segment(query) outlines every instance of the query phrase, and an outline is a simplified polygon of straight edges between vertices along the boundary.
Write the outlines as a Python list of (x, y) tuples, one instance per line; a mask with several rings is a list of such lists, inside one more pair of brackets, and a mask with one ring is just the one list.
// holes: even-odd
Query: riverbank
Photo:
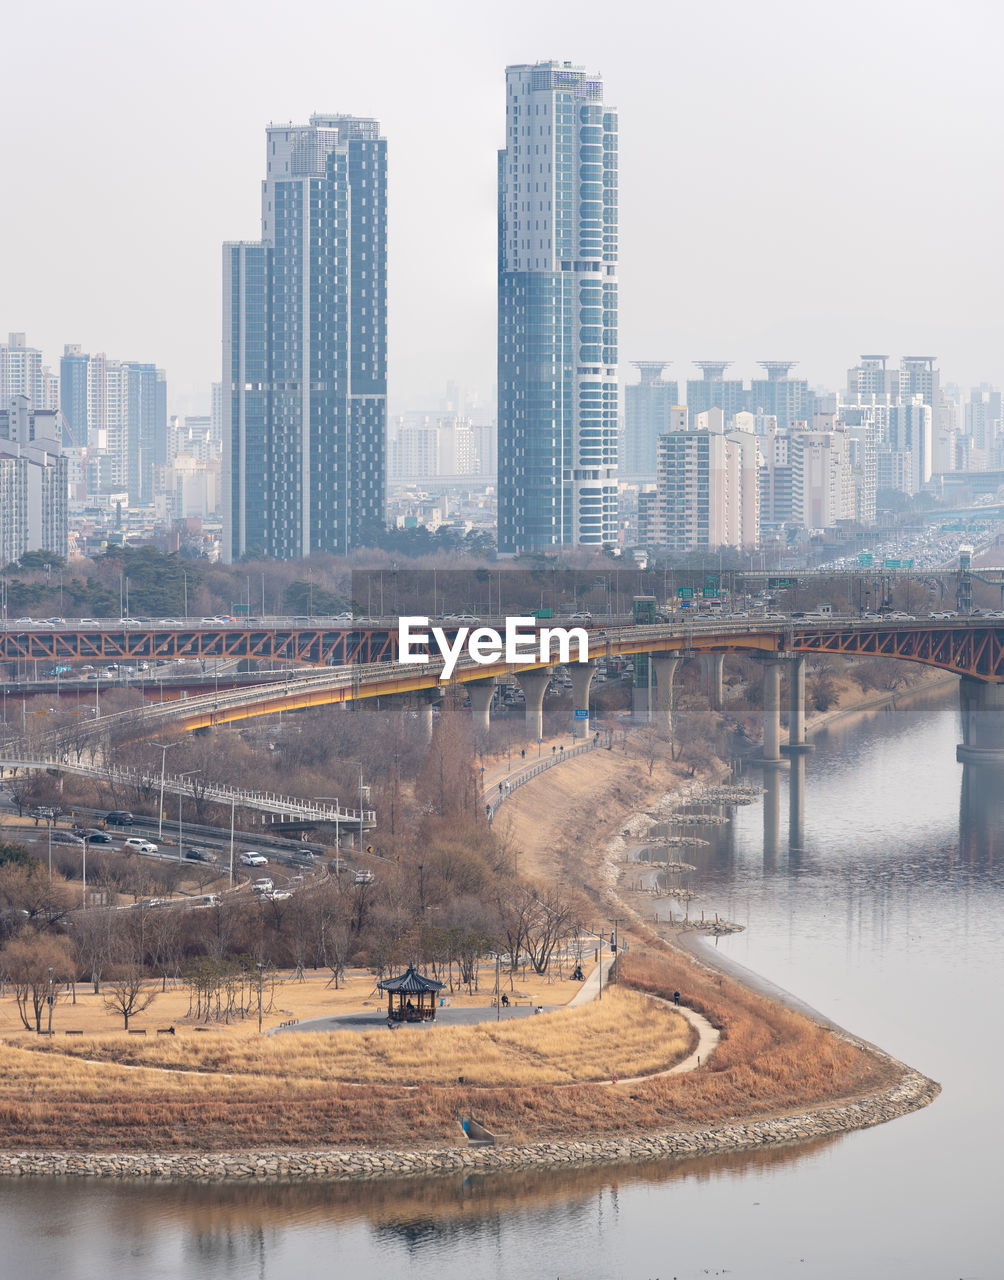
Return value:
[[(109, 1076), (101, 1098), (83, 1108), (69, 1093), (56, 1101), (70, 1110), (84, 1132), (101, 1136), (97, 1151), (68, 1153), (48, 1135), (50, 1151), (11, 1152), (0, 1158), (0, 1173), (162, 1178), (183, 1180), (336, 1179), (411, 1176), (471, 1169), (544, 1167), (643, 1161), (786, 1145), (885, 1122), (934, 1100), (940, 1087), (872, 1047), (837, 1036), (678, 955), (643, 988), (665, 995), (678, 986), (688, 1003), (706, 1013), (727, 1035), (711, 1070), (704, 1066), (688, 1078), (626, 1085), (469, 1091), (462, 1086), (425, 1090), (419, 1099), (391, 1083), (361, 1091), (309, 1081), (289, 1081), (278, 1098), (273, 1083), (243, 1078), (221, 1097), (218, 1076), (194, 1079), (188, 1096), (159, 1102), (151, 1115), (123, 1074)], [(505, 1145), (481, 1150), (460, 1145), (456, 1116), (473, 1107)], [(603, 886), (609, 866), (605, 848), (591, 840), (592, 884)], [(634, 783), (620, 799), (633, 801), (650, 789), (635, 757)], [(625, 815), (609, 794), (605, 800), (604, 826), (622, 824)], [(568, 800), (588, 817), (595, 788)], [(331, 1149), (325, 1138), (333, 1131), (342, 1132), (343, 1148)], [(642, 936), (632, 936), (631, 960), (643, 953)], [(38, 1117), (39, 1095), (32, 1081), (30, 1110)], [(574, 762), (552, 773), (566, 775)], [(638, 974), (624, 979), (638, 986)]]

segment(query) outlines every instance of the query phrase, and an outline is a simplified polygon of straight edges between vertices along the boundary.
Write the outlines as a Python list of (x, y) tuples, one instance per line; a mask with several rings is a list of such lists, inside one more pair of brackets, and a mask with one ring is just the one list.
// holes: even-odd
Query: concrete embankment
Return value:
[(200, 1154), (27, 1152), (0, 1153), (0, 1177), (82, 1177), (197, 1182), (244, 1181), (338, 1181), (387, 1177), (413, 1177), (481, 1170), (515, 1170), (537, 1167), (635, 1163), (649, 1160), (720, 1154), (794, 1143), (878, 1125), (925, 1106), (940, 1093), (940, 1085), (905, 1067), (897, 1084), (867, 1098), (780, 1118), (721, 1126), (701, 1131), (681, 1131), (644, 1136), (521, 1145), (410, 1151), (275, 1150)]

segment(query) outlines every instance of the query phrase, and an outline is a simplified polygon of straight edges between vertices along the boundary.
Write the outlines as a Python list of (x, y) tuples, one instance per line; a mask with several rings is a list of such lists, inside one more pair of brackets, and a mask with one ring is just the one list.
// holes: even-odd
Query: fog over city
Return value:
[(735, 377), (752, 377), (759, 359), (796, 359), (798, 376), (835, 388), (862, 351), (937, 355), (945, 382), (1000, 381), (1002, 261), (998, 246), (1004, 178), (999, 162), (1003, 90), (998, 63), (1004, 17), (990, 3), (821, 3), (601, 4), (592, 0), (488, 6), (453, 3), (241, 3), (146, 5), (100, 0), (86, 6), (60, 1), (5, 11), (3, 266), (0, 276), (0, 335), (18, 329), (55, 364), (68, 341), (167, 369), (171, 412), (209, 412), (209, 383), (220, 380), (221, 244), (258, 237), (265, 125), (325, 111), (376, 117), (389, 143), (389, 387), (392, 412), (437, 402), (451, 379), (491, 397), (496, 377), (496, 154), (504, 139), (505, 65), (558, 57), (599, 72), (620, 118), (621, 360), (671, 359), (673, 377), (694, 377), (693, 359), (732, 359)]

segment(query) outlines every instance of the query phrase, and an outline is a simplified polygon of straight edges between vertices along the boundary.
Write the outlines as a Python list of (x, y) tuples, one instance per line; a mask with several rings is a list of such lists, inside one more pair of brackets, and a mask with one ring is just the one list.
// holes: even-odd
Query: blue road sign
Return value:
[(588, 718), (589, 714), (588, 709), (574, 709), (574, 718), (581, 718), (583, 719)]

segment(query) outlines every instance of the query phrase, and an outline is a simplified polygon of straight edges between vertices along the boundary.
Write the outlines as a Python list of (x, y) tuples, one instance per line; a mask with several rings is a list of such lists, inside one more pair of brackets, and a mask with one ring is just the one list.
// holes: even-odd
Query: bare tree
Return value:
[(51, 997), (54, 1005), (59, 995), (59, 986), (73, 975), (73, 963), (69, 941), (64, 937), (25, 930), (21, 935), (10, 940), (0, 952), (0, 966), (5, 977), (13, 986), (19, 1015), (25, 1028), (41, 1033), (41, 1019)]
[(146, 1010), (159, 994), (156, 988), (148, 986), (145, 972), (140, 964), (128, 964), (117, 970), (114, 977), (106, 983), (105, 1006), (110, 1012), (120, 1014), (124, 1019), (124, 1029), (128, 1031), (130, 1018)]

